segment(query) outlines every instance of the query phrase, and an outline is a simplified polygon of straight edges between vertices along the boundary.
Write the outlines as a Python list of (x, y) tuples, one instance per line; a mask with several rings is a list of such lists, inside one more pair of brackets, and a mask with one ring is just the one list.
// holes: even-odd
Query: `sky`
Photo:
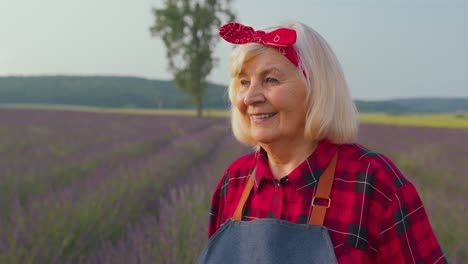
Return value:
[[(463, 0), (239, 0), (232, 0), (232, 7), (241, 23), (260, 29), (296, 19), (317, 30), (329, 43), (342, 64), (353, 98), (365, 100), (424, 97), (468, 97), (468, 14), (468, 1)], [(150, 9), (163, 7), (164, 0), (40, 0), (0, 0), (0, 76), (23, 75), (113, 75), (133, 76), (154, 79), (173, 79), (167, 68), (166, 49), (161, 40), (150, 35), (149, 28), (154, 24), (154, 17)], [(225, 85), (229, 83), (228, 60), (232, 45), (220, 40), (214, 54), (220, 60), (209, 77), (209, 81)]]

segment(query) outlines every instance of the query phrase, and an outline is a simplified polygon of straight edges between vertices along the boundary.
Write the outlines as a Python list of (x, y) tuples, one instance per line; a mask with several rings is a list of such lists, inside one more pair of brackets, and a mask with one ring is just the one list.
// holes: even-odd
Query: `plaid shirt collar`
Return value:
[[(338, 145), (334, 144), (325, 138), (319, 142), (316, 148), (310, 156), (290, 173), (288, 174), (286, 179), (291, 182), (295, 189), (301, 194), (303, 194), (315, 186), (318, 180), (325, 170), (338, 149)], [(263, 180), (275, 181), (268, 164), (268, 157), (266, 152), (262, 147), (255, 153), (256, 167), (254, 190), (256, 193), (260, 187), (261, 188)]]

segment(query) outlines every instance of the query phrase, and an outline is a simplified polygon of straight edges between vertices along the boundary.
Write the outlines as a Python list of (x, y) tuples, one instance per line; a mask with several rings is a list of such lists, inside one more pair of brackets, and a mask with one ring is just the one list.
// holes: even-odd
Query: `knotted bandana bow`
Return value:
[(296, 41), (296, 34), (295, 30), (286, 28), (280, 28), (267, 33), (261, 30), (256, 31), (251, 27), (235, 22), (224, 24), (219, 30), (219, 35), (227, 41), (234, 44), (257, 43), (276, 48), (296, 66), (298, 66), (298, 57), (296, 52), (293, 47), (293, 45)]

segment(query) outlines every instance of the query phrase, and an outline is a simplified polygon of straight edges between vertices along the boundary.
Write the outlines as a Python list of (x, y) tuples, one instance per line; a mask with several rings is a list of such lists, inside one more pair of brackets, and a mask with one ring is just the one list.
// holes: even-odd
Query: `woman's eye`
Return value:
[(242, 87), (247, 87), (250, 83), (250, 81), (246, 80), (241, 80), (240, 83)]
[(265, 80), (265, 82), (270, 84), (274, 84), (278, 83), (278, 80), (274, 78), (270, 77), (267, 77)]

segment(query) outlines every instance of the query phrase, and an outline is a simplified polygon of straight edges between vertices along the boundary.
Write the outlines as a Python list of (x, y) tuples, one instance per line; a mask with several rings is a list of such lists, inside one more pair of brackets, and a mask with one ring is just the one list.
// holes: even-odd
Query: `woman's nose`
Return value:
[(265, 101), (265, 98), (261, 88), (259, 85), (252, 83), (248, 90), (246, 92), (244, 96), (244, 104), (246, 105), (250, 105), (263, 102)]

